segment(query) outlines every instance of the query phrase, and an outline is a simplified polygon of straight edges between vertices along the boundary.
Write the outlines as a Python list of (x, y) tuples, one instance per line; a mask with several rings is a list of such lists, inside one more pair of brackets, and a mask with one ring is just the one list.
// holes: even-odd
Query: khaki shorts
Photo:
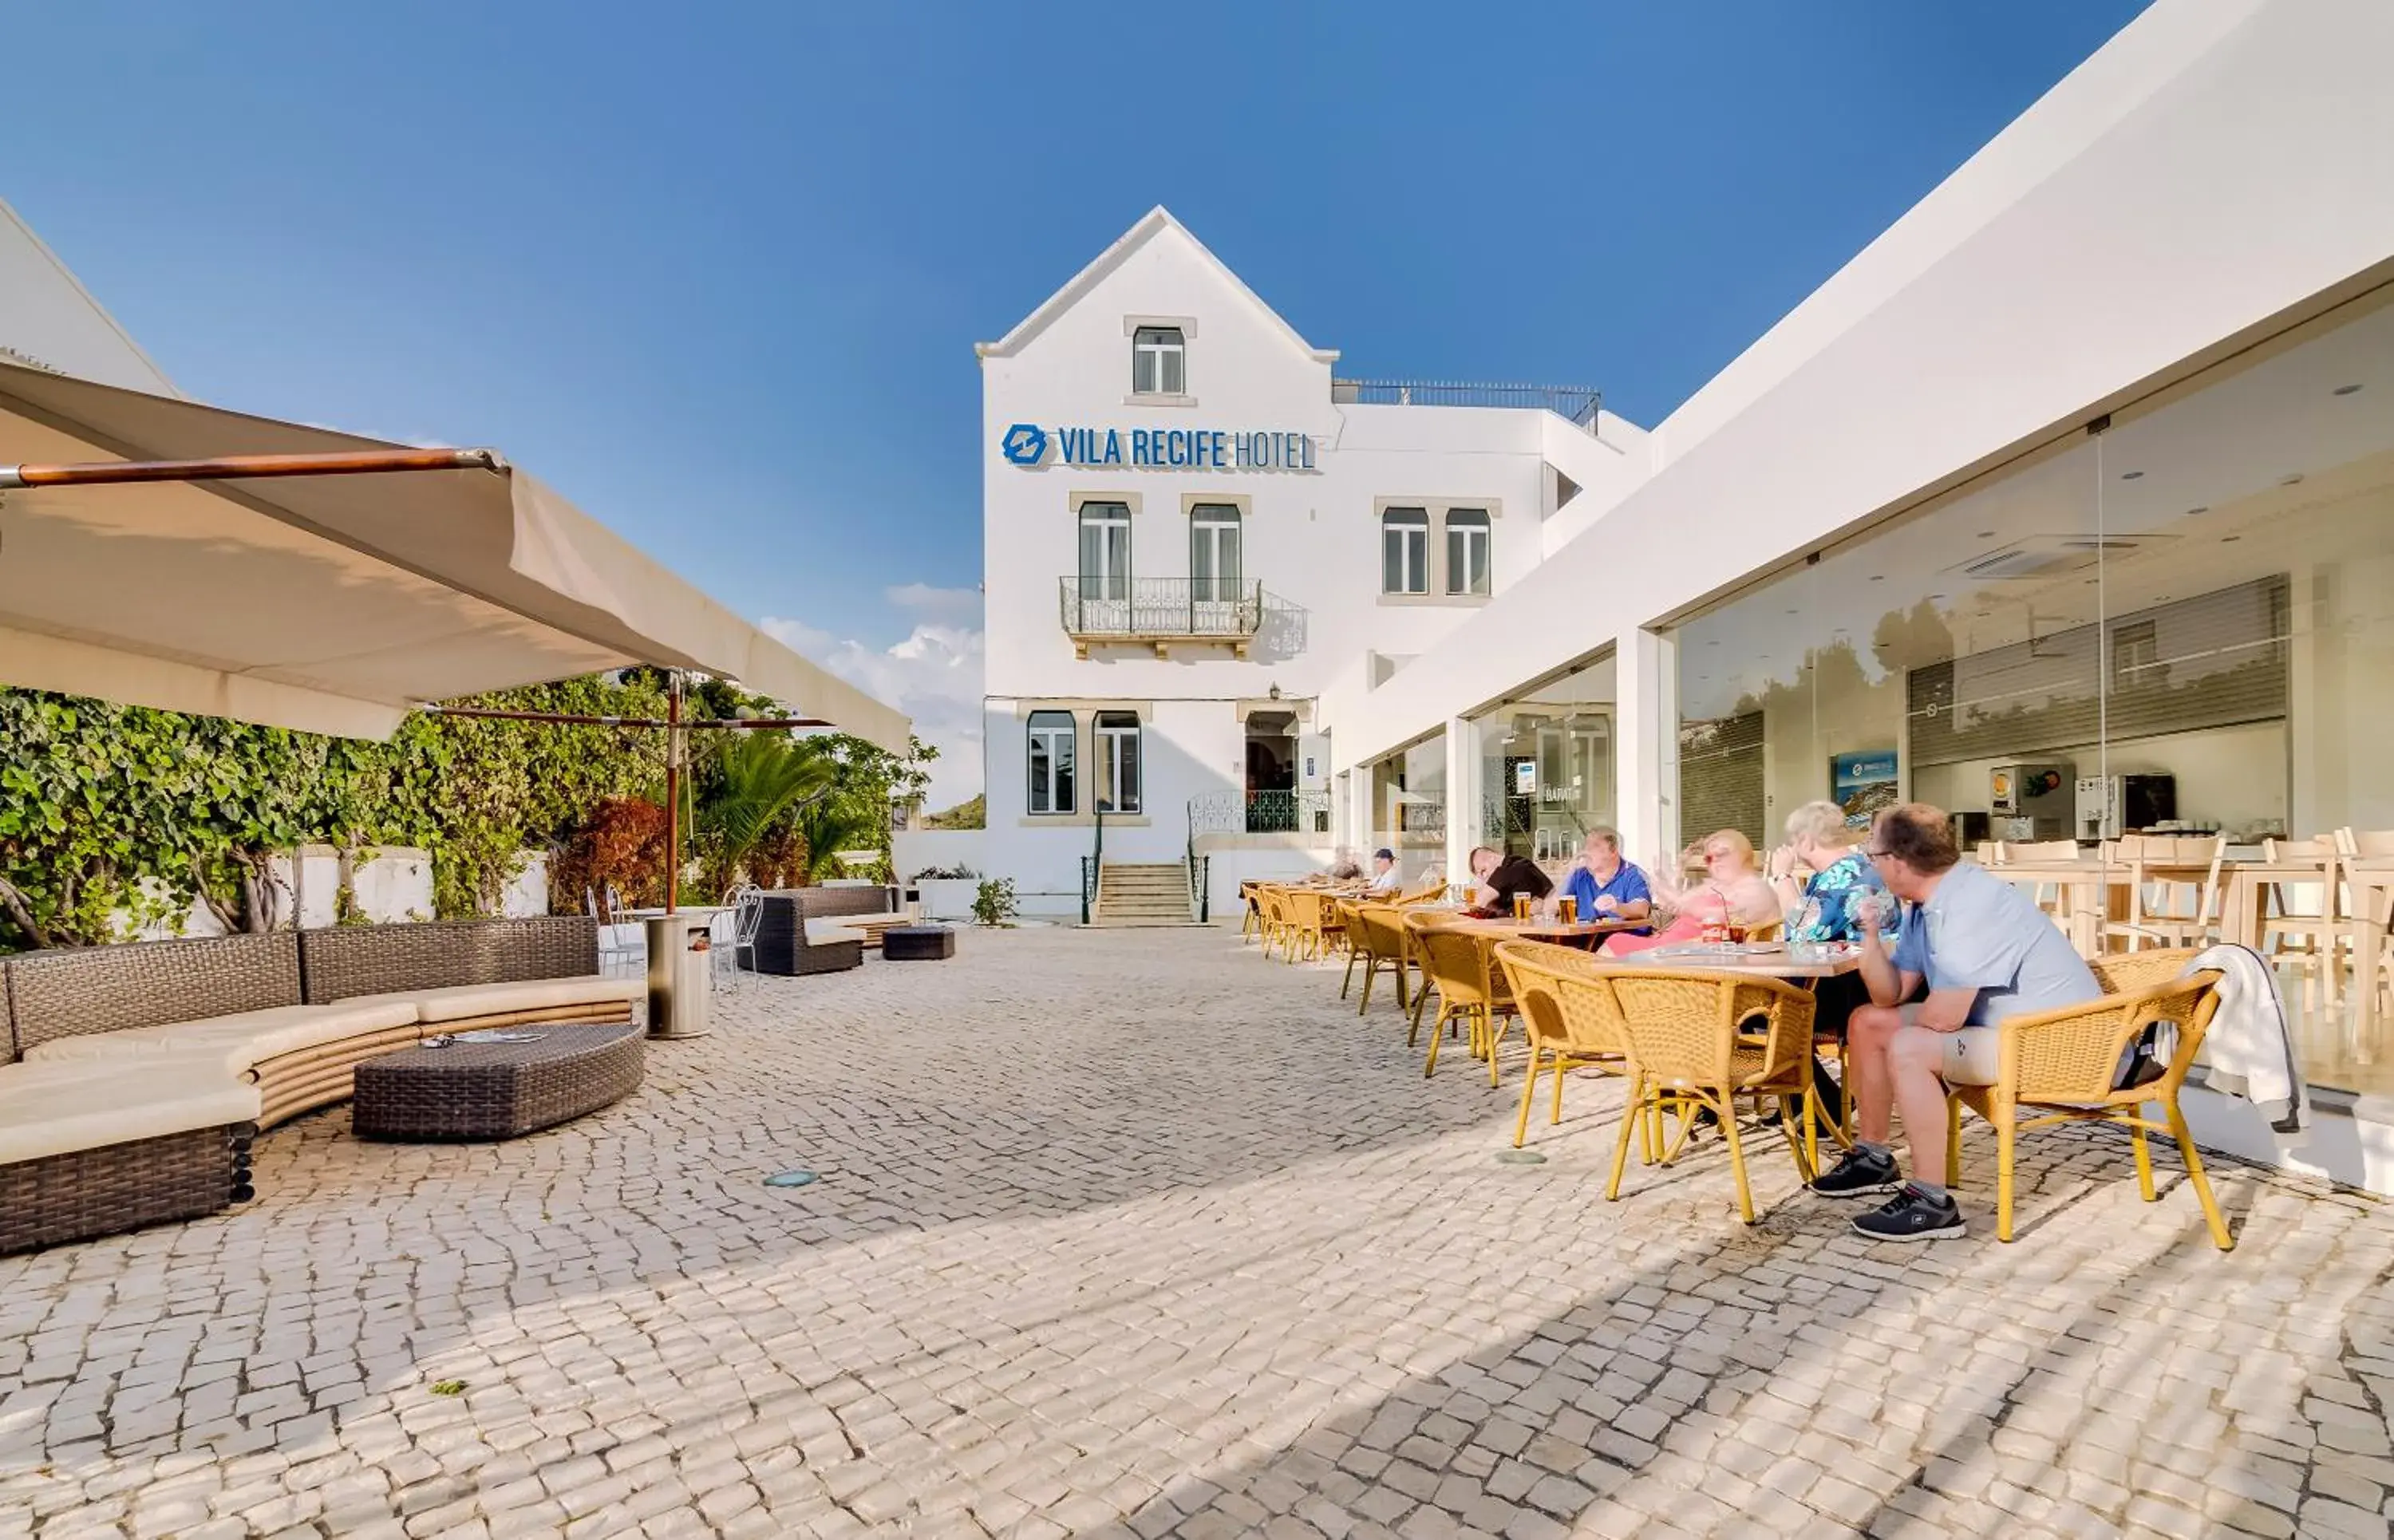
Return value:
[[(1939, 1071), (1948, 1085), (1992, 1086), (1998, 1080), (1999, 1048), (1999, 1028), (1986, 1026), (1963, 1028), (1945, 1034)], [(1916, 1026), (1923, 1001), (1898, 1007), (1904, 1026)]]

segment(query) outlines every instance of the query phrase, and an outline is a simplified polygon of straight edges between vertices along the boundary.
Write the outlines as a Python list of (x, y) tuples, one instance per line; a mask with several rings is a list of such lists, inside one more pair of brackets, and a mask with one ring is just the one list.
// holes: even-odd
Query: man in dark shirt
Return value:
[(1472, 907), (1493, 914), (1510, 914), (1516, 894), (1525, 894), (1532, 900), (1544, 900), (1553, 889), (1552, 880), (1532, 862), (1522, 856), (1502, 856), (1492, 848), (1480, 847), (1471, 850), (1468, 865), (1478, 882)]

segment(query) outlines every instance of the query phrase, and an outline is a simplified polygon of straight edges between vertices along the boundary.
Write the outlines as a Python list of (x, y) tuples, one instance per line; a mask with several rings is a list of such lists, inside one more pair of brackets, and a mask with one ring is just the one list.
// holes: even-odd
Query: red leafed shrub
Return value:
[(625, 796), (599, 799), (552, 863), (553, 907), (559, 913), (582, 912), (587, 893), (598, 896), (603, 923), (612, 923), (608, 890), (625, 906), (655, 906), (663, 904), (667, 860), (667, 816), (664, 807), (642, 798)]

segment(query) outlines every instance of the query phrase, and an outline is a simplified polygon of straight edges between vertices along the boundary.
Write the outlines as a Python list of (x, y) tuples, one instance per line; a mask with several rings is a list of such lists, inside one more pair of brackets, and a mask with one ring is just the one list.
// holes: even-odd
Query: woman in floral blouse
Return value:
[[(1868, 830), (1848, 827), (1844, 809), (1833, 802), (1814, 801), (1791, 812), (1786, 823), (1787, 843), (1771, 851), (1766, 872), (1788, 918), (1786, 940), (1813, 942), (1860, 940), (1861, 929), (1850, 910), (1851, 900), (1863, 890), (1886, 890), (1861, 846)], [(1799, 885), (1793, 873), (1800, 865), (1812, 875)], [(1884, 902), (1883, 913), (1892, 921), (1896, 905)]]

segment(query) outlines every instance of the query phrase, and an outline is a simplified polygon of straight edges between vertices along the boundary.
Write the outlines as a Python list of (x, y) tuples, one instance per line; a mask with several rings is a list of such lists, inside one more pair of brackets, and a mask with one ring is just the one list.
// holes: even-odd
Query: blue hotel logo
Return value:
[(1008, 428), (1002, 441), (1002, 451), (1009, 463), (1023, 467), (1036, 466), (1044, 459), (1048, 446), (1048, 436), (1043, 429), (1033, 424), (1019, 423)]
[(1019, 467), (1036, 467), (1047, 462), (1052, 443), (1055, 462), (1069, 466), (1261, 471), (1313, 471), (1319, 468), (1312, 437), (1301, 432), (1202, 429), (1124, 429), (1080, 427), (1047, 428), (1019, 422), (1006, 428), (999, 446), (1006, 461)]

